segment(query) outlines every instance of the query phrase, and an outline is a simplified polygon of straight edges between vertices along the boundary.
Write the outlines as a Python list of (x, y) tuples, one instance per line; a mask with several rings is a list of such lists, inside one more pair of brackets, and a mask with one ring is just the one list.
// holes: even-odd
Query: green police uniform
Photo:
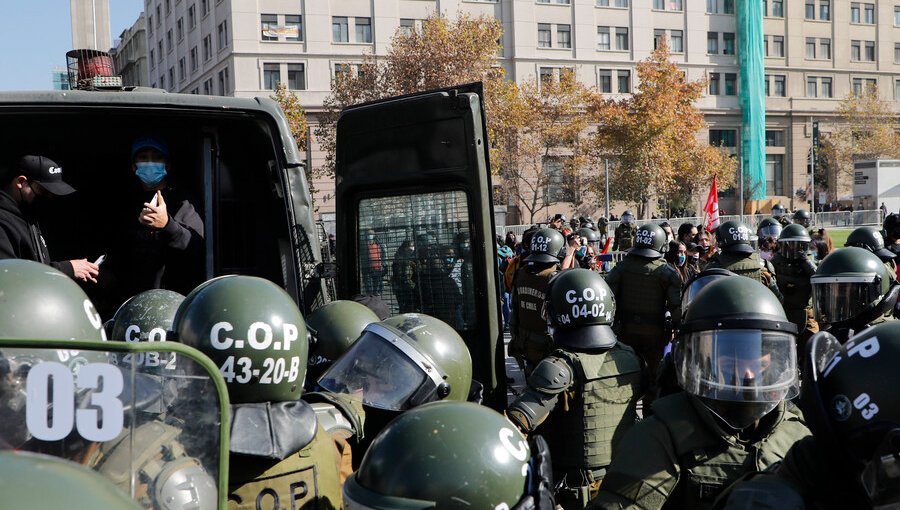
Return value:
[(524, 358), (530, 366), (534, 366), (552, 350), (552, 339), (547, 330), (547, 323), (542, 314), (542, 308), (546, 299), (546, 295), (549, 279), (560, 269), (554, 264), (549, 266), (543, 265), (533, 265), (521, 267), (514, 278), (512, 297), (512, 311), (510, 319), (512, 337), (509, 347), (511, 356)]
[(782, 403), (772, 412), (766, 415), (752, 431), (737, 435), (726, 431), (714, 418), (708, 409), (688, 393), (679, 393), (654, 401), (654, 415), (637, 424), (623, 439), (618, 449), (631, 454), (615, 456), (597, 496), (588, 507), (597, 509), (624, 508), (654, 509), (659, 508), (688, 509), (709, 508), (721, 491), (746, 473), (764, 469), (783, 458), (793, 443), (809, 434), (799, 412), (789, 404)]
[(630, 249), (634, 244), (636, 228), (633, 224), (627, 223), (620, 223), (616, 228), (614, 232), (614, 240), (613, 251), (624, 251)]
[(792, 322), (797, 325), (799, 330), (802, 331), (807, 328), (807, 320), (811, 311), (811, 301), (812, 285), (810, 279), (815, 273), (815, 265), (808, 259), (795, 260), (784, 257), (779, 252), (772, 258), (771, 263), (778, 277), (779, 289), (784, 296), (783, 305), (788, 318)]

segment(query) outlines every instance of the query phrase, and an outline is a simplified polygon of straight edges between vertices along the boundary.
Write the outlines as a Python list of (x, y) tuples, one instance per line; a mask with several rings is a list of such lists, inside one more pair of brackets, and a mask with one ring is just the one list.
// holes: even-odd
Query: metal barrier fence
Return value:
[[(881, 225), (885, 216), (880, 209), (871, 210), (823, 212), (813, 214), (813, 225), (826, 228), (837, 227), (845, 227), (849, 228), (866, 225)], [(667, 221), (675, 233), (682, 224), (689, 223), (701, 228), (704, 217), (678, 217), (674, 218), (634, 220), (636, 226)], [(534, 225), (509, 225), (496, 227), (496, 234), (503, 236), (508, 232), (514, 232), (519, 240), (523, 233)], [(746, 225), (755, 230), (759, 221), (772, 215), (744, 215), (743, 220)], [(741, 220), (741, 215), (725, 215), (720, 217), (720, 222), (731, 220)], [(620, 221), (613, 221), (608, 223), (608, 231), (611, 235), (618, 226)]]

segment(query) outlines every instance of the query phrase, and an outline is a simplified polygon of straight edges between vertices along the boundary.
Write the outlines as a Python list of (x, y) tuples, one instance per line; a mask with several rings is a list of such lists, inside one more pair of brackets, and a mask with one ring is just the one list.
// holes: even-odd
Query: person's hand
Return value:
[(167, 225), (169, 219), (166, 204), (161, 191), (156, 191), (157, 205), (154, 205), (148, 202), (143, 204), (144, 208), (139, 216), (139, 223), (150, 228), (161, 229)]
[(97, 282), (96, 278), (99, 273), (99, 266), (85, 259), (79, 259), (77, 260), (70, 260), (74, 272), (74, 276), (77, 280), (84, 281), (90, 281), (95, 283)]

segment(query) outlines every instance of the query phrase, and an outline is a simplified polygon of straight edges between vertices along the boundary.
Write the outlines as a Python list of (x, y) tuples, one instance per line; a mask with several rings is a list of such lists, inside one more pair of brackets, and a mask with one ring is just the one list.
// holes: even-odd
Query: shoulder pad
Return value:
[[(358, 439), (362, 439), (365, 412), (360, 401), (347, 395), (322, 391), (316, 392), (304, 393), (301, 398), (305, 401), (312, 404), (317, 416), (322, 419), (322, 425), (327, 432), (337, 432), (344, 423), (349, 423), (350, 429)], [(328, 408), (336, 410), (342, 414), (341, 418), (334, 417), (333, 421), (329, 418), (325, 418), (322, 413), (332, 413)], [(332, 425), (339, 429), (331, 429)]]
[(188, 508), (212, 508), (216, 505), (217, 497), (217, 489), (215, 481), (199, 464), (195, 459), (183, 458), (177, 461), (166, 464), (154, 483), (156, 496), (154, 500), (161, 510), (178, 510)]
[(556, 357), (549, 357), (544, 359), (536, 366), (534, 370), (528, 378), (527, 382), (529, 386), (541, 392), (551, 394), (557, 394), (569, 388), (573, 382), (573, 373), (568, 363), (563, 359)]
[(271, 402), (240, 404), (232, 404), (232, 411), (230, 452), (234, 453), (281, 460), (305, 447), (312, 442), (318, 430), (316, 415), (311, 406), (302, 400), (284, 402)]
[(349, 421), (342, 411), (330, 403), (320, 402), (310, 404), (316, 415), (317, 422), (321, 425), (324, 431), (332, 435), (339, 435), (346, 438), (357, 435), (353, 423)]

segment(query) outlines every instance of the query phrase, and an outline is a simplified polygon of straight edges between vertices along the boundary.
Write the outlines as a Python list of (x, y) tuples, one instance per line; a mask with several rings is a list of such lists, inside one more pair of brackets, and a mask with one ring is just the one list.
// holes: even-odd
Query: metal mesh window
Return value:
[(475, 299), (471, 245), (471, 235), (468, 225), (468, 207), (465, 193), (460, 190), (431, 193), (362, 199), (359, 208), (359, 260), (357, 269), (362, 292), (381, 297), (394, 313), (421, 312), (442, 320), (458, 330), (470, 329), (475, 321)]

